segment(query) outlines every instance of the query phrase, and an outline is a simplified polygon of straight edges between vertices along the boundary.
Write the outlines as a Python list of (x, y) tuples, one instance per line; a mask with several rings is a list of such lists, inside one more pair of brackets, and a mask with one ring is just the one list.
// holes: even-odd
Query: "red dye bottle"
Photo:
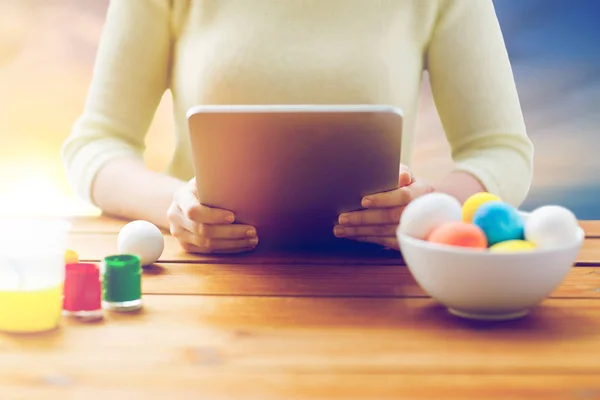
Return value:
[(63, 315), (87, 321), (102, 319), (103, 315), (101, 300), (102, 292), (101, 288), (100, 273), (98, 266), (91, 263), (71, 263), (66, 265), (64, 287), (63, 310)]

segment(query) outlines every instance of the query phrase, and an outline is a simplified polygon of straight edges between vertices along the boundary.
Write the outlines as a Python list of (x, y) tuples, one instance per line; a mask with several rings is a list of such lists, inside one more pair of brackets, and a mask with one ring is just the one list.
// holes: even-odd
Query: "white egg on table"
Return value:
[(164, 239), (161, 230), (149, 221), (137, 220), (126, 224), (120, 231), (117, 240), (118, 249), (119, 253), (136, 255), (141, 258), (141, 266), (147, 266), (156, 262), (162, 254), (164, 247)]
[(409, 236), (420, 239), (425, 240), (434, 229), (444, 223), (454, 221), (460, 221), (462, 217), (462, 207), (459, 201), (455, 198), (447, 194), (434, 192), (427, 194), (417, 198), (408, 204), (402, 213), (399, 226), (398, 231)]
[(553, 205), (539, 207), (527, 216), (524, 227), (525, 238), (534, 244), (539, 248), (549, 248), (560, 247), (571, 243), (577, 239), (579, 230), (579, 225), (576, 216), (569, 210), (561, 206)]

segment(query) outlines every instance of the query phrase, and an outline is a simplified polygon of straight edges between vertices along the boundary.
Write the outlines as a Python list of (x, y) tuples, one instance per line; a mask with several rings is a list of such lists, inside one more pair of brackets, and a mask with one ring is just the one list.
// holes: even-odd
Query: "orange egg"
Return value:
[(485, 234), (478, 226), (459, 221), (453, 221), (441, 225), (433, 231), (428, 237), (428, 241), (434, 243), (460, 247), (481, 248), (487, 248), (488, 243)]

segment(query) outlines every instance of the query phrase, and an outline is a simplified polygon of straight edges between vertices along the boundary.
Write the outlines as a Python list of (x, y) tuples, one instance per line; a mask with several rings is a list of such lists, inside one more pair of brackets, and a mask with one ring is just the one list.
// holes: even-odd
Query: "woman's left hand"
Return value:
[(334, 233), (336, 237), (377, 244), (390, 248), (398, 250), (399, 246), (396, 237), (396, 231), (399, 224), (401, 214), (407, 204), (415, 198), (434, 191), (433, 187), (426, 182), (412, 176), (407, 167), (402, 166), (399, 178), (399, 187), (394, 190), (366, 196), (362, 200), (363, 210), (340, 214), (338, 224), (334, 228)]

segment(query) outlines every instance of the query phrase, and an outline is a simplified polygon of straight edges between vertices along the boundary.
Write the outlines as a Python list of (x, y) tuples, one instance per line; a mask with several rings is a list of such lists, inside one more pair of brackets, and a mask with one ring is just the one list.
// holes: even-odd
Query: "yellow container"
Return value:
[(0, 220), (0, 331), (20, 333), (41, 332), (56, 329), (59, 325), (62, 309), (65, 266), (64, 258), (69, 224), (63, 221), (33, 220)]
[[(0, 331), (28, 333), (35, 332), (40, 332), (54, 329), (59, 325), (62, 309), (62, 303), (63, 287), (60, 285), (55, 287), (46, 289), (27, 291), (0, 291), (0, 305), (4, 305), (0, 308)], [(5, 306), (14, 304), (19, 306)]]

